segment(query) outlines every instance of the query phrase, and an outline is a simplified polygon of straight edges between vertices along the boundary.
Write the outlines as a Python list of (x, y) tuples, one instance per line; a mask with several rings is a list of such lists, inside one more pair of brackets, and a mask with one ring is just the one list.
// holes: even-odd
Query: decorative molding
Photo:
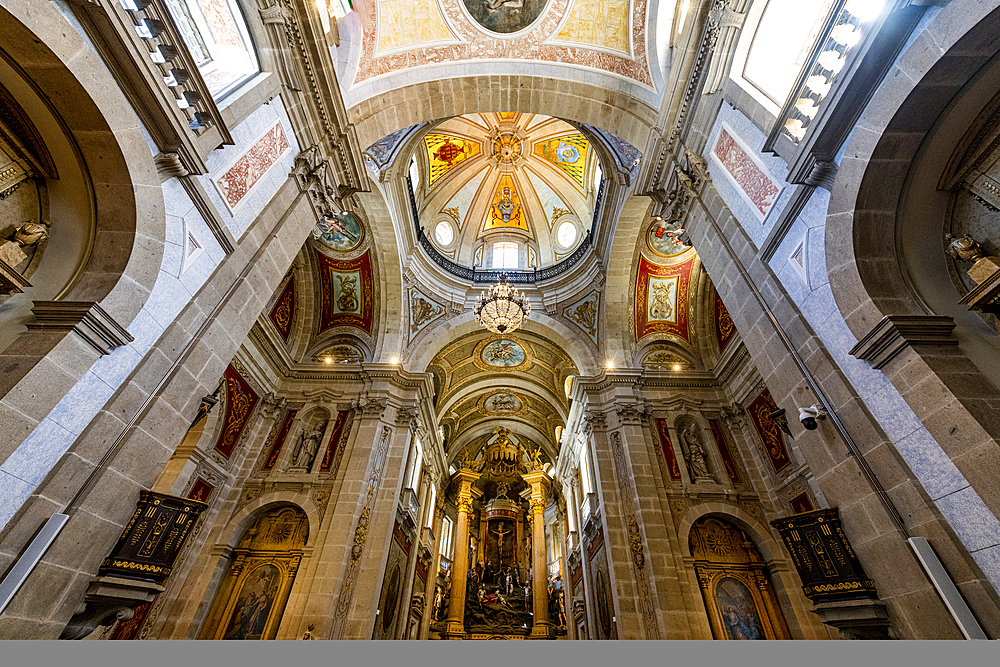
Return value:
[(951, 317), (927, 315), (887, 315), (849, 351), (852, 356), (868, 362), (876, 369), (880, 369), (908, 346), (913, 345), (958, 345), (958, 341), (951, 336), (956, 324)]
[(178, 178), (186, 176), (190, 174), (189, 170), (185, 167), (179, 155), (175, 152), (159, 152), (153, 159), (156, 169), (162, 183), (171, 178)]
[(113, 349), (132, 342), (134, 338), (102, 308), (95, 302), (55, 301), (35, 301), (32, 311), (37, 321), (26, 324), (29, 330), (75, 331), (101, 355), (109, 354)]

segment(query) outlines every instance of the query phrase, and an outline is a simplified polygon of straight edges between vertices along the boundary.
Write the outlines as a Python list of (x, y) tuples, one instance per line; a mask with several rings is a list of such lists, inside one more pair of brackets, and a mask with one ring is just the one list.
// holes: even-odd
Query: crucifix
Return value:
[(504, 536), (512, 532), (513, 528), (509, 528), (505, 531), (502, 530), (503, 526), (499, 524), (497, 528), (493, 533), (497, 535), (498, 541), (498, 553), (500, 561), (500, 565), (502, 566), (502, 547), (504, 539)]

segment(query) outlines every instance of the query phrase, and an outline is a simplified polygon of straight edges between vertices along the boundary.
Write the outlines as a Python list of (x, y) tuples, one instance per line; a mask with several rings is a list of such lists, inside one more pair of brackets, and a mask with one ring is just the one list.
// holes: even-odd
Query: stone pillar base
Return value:
[(541, 640), (552, 639), (554, 635), (553, 627), (548, 623), (542, 623), (533, 625), (531, 632), (527, 638), (533, 640)]
[(467, 634), (464, 628), (464, 623), (461, 621), (446, 621), (444, 628), (439, 634), (441, 639), (450, 640), (461, 640), (466, 638)]
[(884, 602), (873, 599), (862, 599), (817, 603), (811, 611), (819, 616), (823, 623), (839, 629), (841, 639), (868, 639), (879, 640), (894, 639)]

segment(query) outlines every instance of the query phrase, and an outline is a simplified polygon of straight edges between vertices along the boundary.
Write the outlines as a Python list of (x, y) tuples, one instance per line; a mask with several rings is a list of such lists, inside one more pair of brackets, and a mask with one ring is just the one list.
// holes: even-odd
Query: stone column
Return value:
[(458, 512), (455, 531), (455, 549), (452, 567), (452, 582), (448, 612), (442, 637), (446, 639), (461, 639), (465, 637), (464, 620), (466, 585), (468, 570), (469, 527), (469, 516), (472, 511), (472, 503), (474, 495), (473, 484), (481, 475), (464, 467), (455, 473), (452, 478), (457, 483), (458, 489), (457, 504)]
[(443, 524), (444, 510), (444, 500), (442, 496), (437, 498), (436, 505), (428, 510), (434, 512), (431, 533), (434, 539), (430, 545), (432, 552), (431, 565), (428, 572), (425, 590), (425, 606), (420, 629), (419, 639), (428, 639), (434, 611), (434, 600), (436, 589), (437, 576), (440, 566), (441, 529)]
[(521, 476), (531, 487), (530, 501), (532, 529), (532, 571), (533, 623), (530, 639), (549, 639), (552, 633), (551, 623), (548, 618), (547, 569), (545, 546), (544, 512), (547, 502), (547, 495), (551, 481), (547, 473), (541, 470), (533, 470)]

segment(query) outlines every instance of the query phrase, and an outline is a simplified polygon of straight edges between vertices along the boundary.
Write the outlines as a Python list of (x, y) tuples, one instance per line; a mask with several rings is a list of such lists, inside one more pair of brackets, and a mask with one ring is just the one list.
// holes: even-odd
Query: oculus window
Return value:
[(567, 248), (571, 247), (577, 239), (578, 233), (576, 225), (569, 221), (564, 221), (559, 227), (557, 233), (557, 240), (560, 246)]
[(214, 99), (220, 101), (261, 70), (242, 12), (235, 0), (165, 0), (191, 54)]
[(435, 228), (435, 238), (438, 244), (443, 247), (447, 247), (451, 245), (455, 238), (453, 226), (448, 221), (439, 221)]

